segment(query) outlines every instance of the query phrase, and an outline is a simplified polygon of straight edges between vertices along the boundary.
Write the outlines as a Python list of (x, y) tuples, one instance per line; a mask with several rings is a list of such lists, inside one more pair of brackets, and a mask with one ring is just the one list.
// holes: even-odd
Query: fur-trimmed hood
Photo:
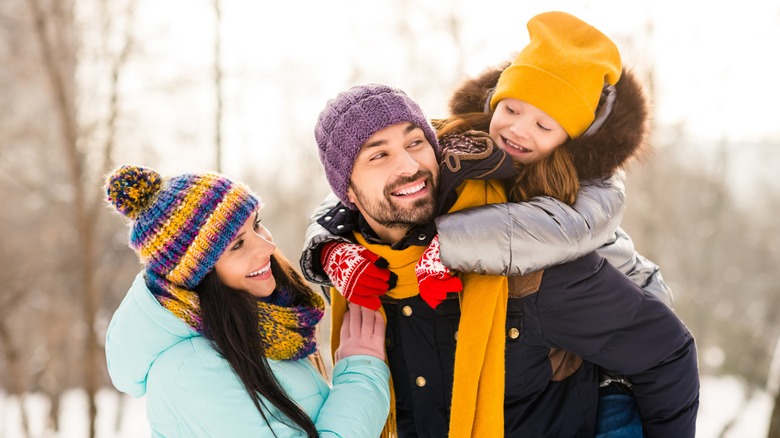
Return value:
[[(639, 157), (646, 149), (646, 144), (649, 131), (649, 103), (638, 79), (634, 73), (624, 68), (620, 80), (615, 84), (616, 94), (615, 105), (602, 126), (594, 133), (573, 139), (570, 144), (579, 178), (583, 179), (598, 178), (608, 176), (621, 167), (625, 166), (630, 159)], [(485, 102), (491, 90), (496, 84), (501, 73), (510, 63), (508, 62), (500, 66), (488, 69), (478, 76), (464, 81), (454, 92), (448, 104), (451, 115), (485, 111)]]

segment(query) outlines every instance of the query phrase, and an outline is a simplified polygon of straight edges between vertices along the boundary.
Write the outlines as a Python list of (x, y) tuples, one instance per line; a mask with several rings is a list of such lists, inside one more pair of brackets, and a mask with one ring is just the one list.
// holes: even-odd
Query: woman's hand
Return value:
[(335, 354), (336, 361), (354, 355), (369, 355), (385, 360), (385, 322), (380, 312), (350, 302), (343, 318), (340, 335), (340, 345)]

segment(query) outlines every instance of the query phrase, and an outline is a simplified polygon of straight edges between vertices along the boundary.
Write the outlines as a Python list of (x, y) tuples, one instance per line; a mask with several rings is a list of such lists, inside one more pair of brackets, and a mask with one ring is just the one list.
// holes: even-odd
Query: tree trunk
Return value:
[[(70, 184), (73, 190), (72, 214), (77, 236), (77, 249), (80, 256), (79, 279), (84, 323), (87, 328), (84, 343), (83, 381), (88, 403), (89, 437), (94, 438), (97, 409), (95, 399), (99, 384), (100, 370), (99, 348), (96, 337), (95, 326), (95, 318), (98, 308), (98, 299), (93, 275), (95, 271), (94, 260), (94, 218), (90, 216), (83, 183), (85, 179), (82, 153), (78, 150), (78, 137), (77, 120), (74, 99), (65, 80), (66, 65), (55, 56), (56, 51), (49, 36), (49, 20), (37, 0), (27, 0), (34, 18), (37, 39), (40, 45), (42, 58), (55, 100), (55, 106), (59, 119)], [(55, 18), (61, 20), (60, 25), (64, 27), (65, 20), (72, 17), (72, 12), (67, 7)]]
[(7, 365), (7, 382), (9, 393), (16, 396), (18, 400), (22, 432), (22, 437), (29, 437), (29, 416), (26, 409), (25, 402), (25, 383), (27, 380), (18, 350), (7, 327), (0, 320), (0, 343), (6, 347), (3, 348)]
[(769, 423), (769, 427), (767, 437), (770, 438), (780, 438), (780, 391), (778, 391), (774, 399), (774, 408), (773, 408)]

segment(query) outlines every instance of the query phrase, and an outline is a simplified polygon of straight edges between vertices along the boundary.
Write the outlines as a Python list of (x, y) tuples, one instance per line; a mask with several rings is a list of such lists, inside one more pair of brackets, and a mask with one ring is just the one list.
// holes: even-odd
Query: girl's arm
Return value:
[(318, 206), (312, 214), (309, 219), (300, 260), (300, 266), (303, 275), (308, 281), (325, 286), (333, 286), (331, 280), (325, 273), (322, 268), (320, 261), (320, 251), (324, 243), (331, 241), (341, 241), (350, 243), (354, 243), (345, 237), (336, 235), (331, 233), (321, 225), (317, 221), (330, 211), (335, 208), (339, 201), (337, 197), (331, 193), (323, 199), (322, 203)]
[(584, 183), (573, 207), (549, 197), (538, 197), (529, 202), (488, 205), (442, 216), (436, 219), (441, 249), (441, 258), (444, 265), (461, 272), (473, 272), (494, 275), (522, 275), (579, 258), (595, 250), (647, 292), (652, 293), (671, 308), (673, 299), (671, 291), (664, 281), (657, 265), (636, 252), (632, 238), (619, 227), (624, 212), (624, 172), (618, 172), (607, 180), (594, 180)]
[(614, 235), (623, 217), (625, 189), (623, 172), (619, 172), (607, 179), (584, 182), (573, 207), (550, 197), (538, 197), (529, 202), (493, 204), (441, 216), (435, 219), (441, 247), (441, 257), (443, 264), (457, 271), (495, 275), (521, 275), (573, 260), (594, 251), (603, 245)]
[(653, 294), (668, 306), (673, 308), (673, 298), (672, 291), (665, 282), (660, 272), (660, 267), (635, 251), (633, 240), (619, 227), (614, 236), (604, 245), (597, 250), (599, 254), (625, 274), (636, 284), (640, 286), (646, 292)]

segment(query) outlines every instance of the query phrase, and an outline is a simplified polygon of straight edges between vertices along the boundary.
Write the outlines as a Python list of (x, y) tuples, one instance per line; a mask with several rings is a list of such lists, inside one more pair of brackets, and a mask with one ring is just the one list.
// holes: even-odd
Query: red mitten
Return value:
[(440, 249), (438, 236), (435, 236), (422, 255), (415, 268), (421, 298), (432, 308), (434, 309), (445, 299), (448, 292), (460, 292), (463, 288), (461, 280), (457, 277), (453, 276), (451, 270), (442, 264), (440, 256)]
[(381, 306), (380, 297), (395, 286), (397, 275), (389, 270), (387, 261), (360, 245), (342, 242), (327, 242), (323, 247), (320, 258), (324, 271), (347, 301), (375, 310)]

